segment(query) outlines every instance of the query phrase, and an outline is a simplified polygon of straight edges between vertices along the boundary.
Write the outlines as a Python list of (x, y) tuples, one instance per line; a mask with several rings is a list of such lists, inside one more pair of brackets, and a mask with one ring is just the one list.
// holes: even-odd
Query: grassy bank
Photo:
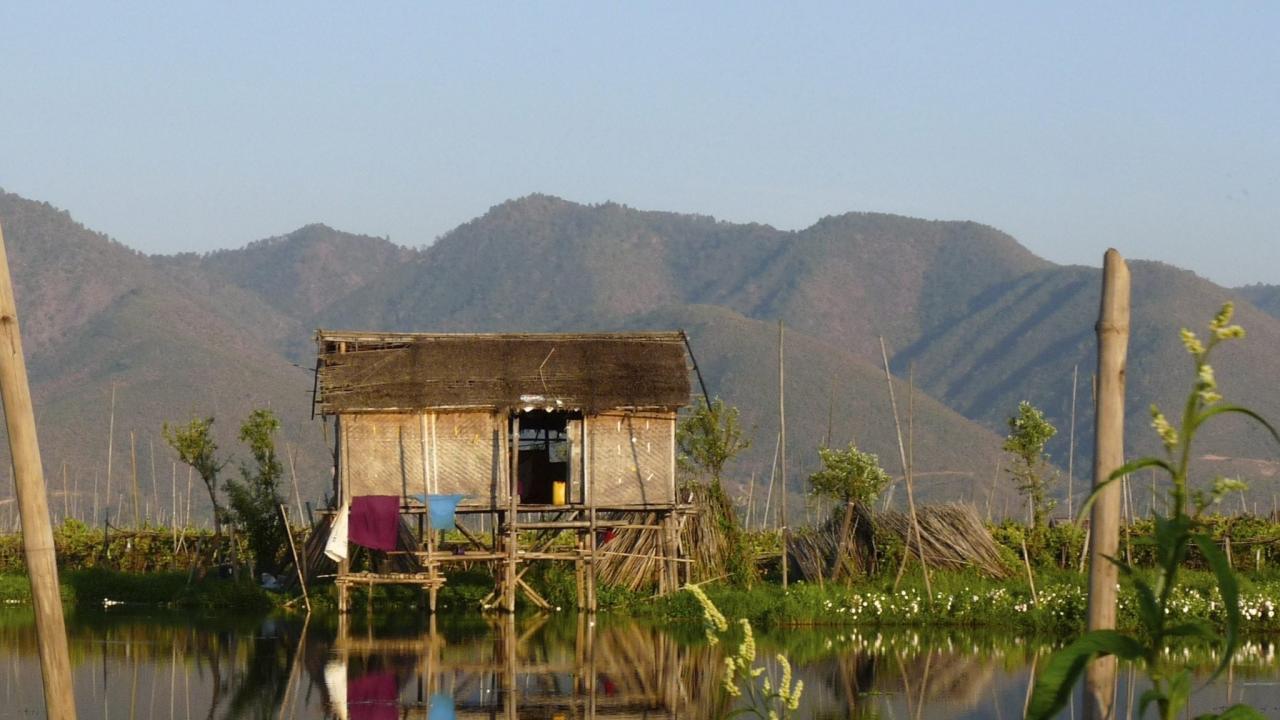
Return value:
[[(119, 604), (140, 605), (158, 607), (256, 611), (269, 610), (276, 602), (276, 598), (250, 583), (210, 578), (188, 583), (188, 573), (170, 571), (141, 574), (97, 568), (62, 571), (59, 578), (64, 606), (68, 608), (98, 608)], [(31, 600), (29, 581), (25, 575), (0, 573), (0, 604), (28, 604)]]
[[(919, 576), (905, 579), (895, 592), (892, 577), (864, 580), (848, 586), (795, 583), (786, 592), (774, 584), (761, 584), (747, 590), (712, 584), (706, 587), (707, 593), (728, 618), (748, 618), (753, 624), (765, 627), (786, 626), (984, 628), (1030, 633), (1073, 634), (1083, 630), (1087, 598), (1087, 577), (1080, 573), (1060, 571), (1038, 574), (1034, 598), (1026, 580), (996, 581), (968, 572), (936, 572), (931, 575), (933, 596), (928, 595)], [(1280, 632), (1280, 576), (1270, 573), (1246, 575), (1241, 578), (1241, 610), (1245, 629), (1252, 632)], [(1175, 607), (1189, 618), (1201, 618), (1220, 623), (1225, 618), (1212, 573), (1189, 570), (1185, 585), (1177, 590)], [(700, 622), (702, 610), (688, 593), (678, 593), (652, 601), (636, 600), (627, 610), (669, 621)], [(1119, 600), (1119, 622), (1123, 628), (1136, 625), (1136, 599), (1128, 587), (1122, 588)]]

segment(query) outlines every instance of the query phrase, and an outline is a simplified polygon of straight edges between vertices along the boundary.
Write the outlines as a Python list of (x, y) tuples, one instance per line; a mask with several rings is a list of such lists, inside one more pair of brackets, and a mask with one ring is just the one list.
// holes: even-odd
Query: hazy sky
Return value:
[(979, 221), (1002, 228), (1053, 261), (1096, 264), (1109, 244), (1130, 256), (1167, 260), (1228, 284), (1280, 280), (1280, 5), (1273, 3), (1008, 3), (967, 10), (895, 2), (876, 8), (790, 3), (459, 3), (451, 7), (421, 3), (5, 3), (0, 14), (0, 187), (65, 208), (86, 224), (151, 253), (236, 246), (316, 221), (419, 246), (507, 198), (543, 191), (583, 202), (613, 200), (641, 208), (687, 211), (799, 229), (828, 214), (862, 210)]

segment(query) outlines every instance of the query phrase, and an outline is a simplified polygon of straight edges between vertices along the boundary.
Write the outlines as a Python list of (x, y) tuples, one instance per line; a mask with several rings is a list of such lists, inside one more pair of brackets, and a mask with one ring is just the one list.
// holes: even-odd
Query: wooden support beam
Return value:
[(518, 415), (511, 418), (510, 464), (509, 485), (509, 511), (506, 519), (508, 560), (505, 569), (504, 598), (504, 610), (514, 614), (516, 601), (516, 575), (519, 525), (518, 516), (519, 489), (518, 485), (519, 471), (520, 421)]
[(23, 352), (16, 306), (3, 235), (0, 230), (0, 397), (3, 401), (26, 564), (31, 584), (41, 671), (44, 689), (46, 717), (56, 720), (75, 720), (76, 711), (65, 625), (59, 587), (55, 550), (28, 376)]

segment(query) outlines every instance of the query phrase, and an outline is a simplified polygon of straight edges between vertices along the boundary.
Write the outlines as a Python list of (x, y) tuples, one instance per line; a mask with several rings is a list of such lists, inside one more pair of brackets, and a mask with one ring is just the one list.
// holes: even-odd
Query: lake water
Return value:
[[(351, 720), (478, 718), (715, 718), (724, 714), (717, 702), (723, 669), (722, 647), (706, 645), (698, 628), (662, 628), (604, 615), (594, 622), (575, 615), (505, 617), (443, 616), (432, 622), (407, 616), (369, 625), (360, 616), (340, 625), (336, 619), (205, 618), (173, 613), (141, 613), (119, 608), (69, 618), (71, 656), (80, 718), (347, 718)], [(778, 631), (758, 638), (762, 658), (780, 651), (792, 659), (805, 686), (799, 718), (965, 718), (1002, 720), (1021, 716), (1030, 679), (1051, 650), (1043, 643), (976, 633), (928, 633), (819, 628)], [(28, 609), (0, 611), (3, 676), (0, 680), (0, 718), (44, 717), (35, 634)], [(1248, 701), (1269, 717), (1280, 717), (1280, 671), (1272, 642), (1254, 639), (1243, 647), (1230, 673), (1196, 695), (1194, 713)], [(1123, 668), (1118, 693), (1121, 710), (1143, 690)]]

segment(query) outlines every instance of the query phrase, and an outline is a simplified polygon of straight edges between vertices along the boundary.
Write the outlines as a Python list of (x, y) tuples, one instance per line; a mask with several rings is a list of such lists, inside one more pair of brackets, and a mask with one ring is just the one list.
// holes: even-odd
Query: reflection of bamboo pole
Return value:
[(38, 444), (37, 432), (19, 326), (16, 305), (2, 233), (0, 233), (0, 386), (0, 397), (6, 422), (17, 507), (20, 518), (24, 551), (32, 592), (47, 717), (57, 720), (76, 717), (70, 664), (47, 494)]
[[(1127, 266), (1119, 253), (1113, 249), (1107, 251), (1104, 262), (1101, 306), (1096, 330), (1098, 343), (1097, 404), (1095, 416), (1095, 455), (1093, 484), (1098, 497), (1092, 508), (1087, 626), (1090, 631), (1115, 628), (1117, 567), (1107, 559), (1115, 556), (1118, 548), (1118, 530), (1120, 510), (1120, 489), (1114, 482), (1098, 490), (1124, 462), (1124, 388), (1130, 314), (1130, 278)], [(1101, 720), (1113, 715), (1116, 662), (1113, 655), (1096, 659), (1086, 668), (1084, 714), (1085, 720)]]
[(1026, 716), (1035, 682), (1037, 670), (1038, 658), (1038, 654), (1033, 650), (1032, 661), (1024, 701), (1023, 716)]

